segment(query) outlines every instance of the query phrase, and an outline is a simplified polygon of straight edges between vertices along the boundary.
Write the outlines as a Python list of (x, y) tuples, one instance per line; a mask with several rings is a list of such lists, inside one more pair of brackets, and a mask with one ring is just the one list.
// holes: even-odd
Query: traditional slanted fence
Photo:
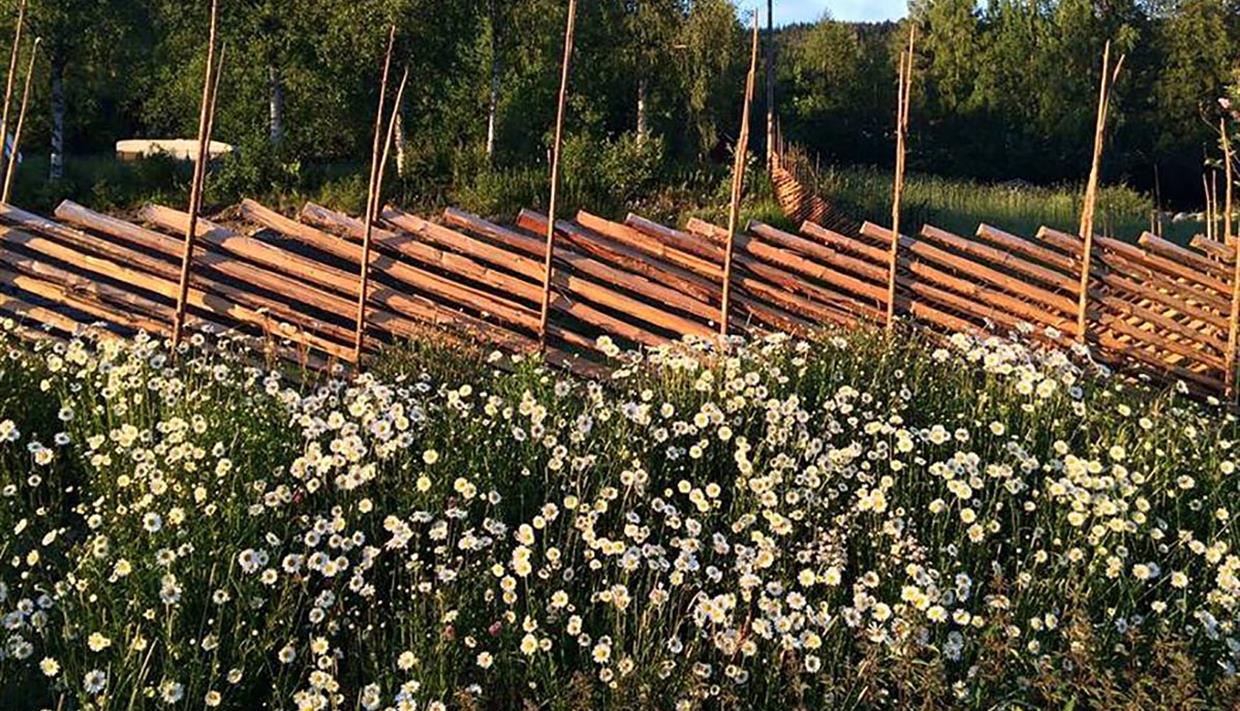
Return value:
[[(916, 237), (900, 236), (896, 312), (942, 331), (1010, 332), (1033, 326), (1031, 337), (1064, 349), (1083, 336), (1102, 360), (1158, 377), (1180, 379), (1199, 392), (1224, 395), (1235, 370), (1235, 355), (1228, 352), (1235, 250), (1222, 242), (1198, 236), (1187, 249), (1146, 232), (1136, 244), (1096, 235), (1092, 243), (1089, 273), (1083, 281), (1085, 242), (1079, 236), (1043, 227), (1032, 240), (983, 223), (973, 236), (963, 237), (927, 224)], [(873, 290), (884, 285), (891, 230), (867, 222), (853, 233), (805, 221), (801, 234), (832, 250), (837, 271), (829, 277), (865, 306), (886, 307), (886, 298)], [(1078, 323), (1082, 283), (1086, 284), (1084, 330)], [(784, 204), (791, 217), (801, 212), (799, 203)], [(770, 227), (756, 226), (754, 232), (770, 235)], [(845, 254), (851, 261), (838, 261)]]
[[(187, 293), (188, 325), (233, 330), (264, 338), (273, 354), (316, 369), (357, 360), (351, 347), (365, 221), (309, 203), (295, 220), (247, 199), (227, 226), (200, 218), (195, 230), (198, 245)], [(513, 354), (538, 351), (547, 217), (524, 210), (509, 227), (451, 208), (435, 223), (387, 206), (371, 234), (367, 354), (394, 339), (434, 338), (480, 343)], [(546, 354), (548, 360), (592, 377), (605, 374), (604, 334), (623, 347), (663, 345), (688, 335), (710, 338), (719, 332), (727, 229), (695, 219), (680, 231), (631, 214), (622, 223), (580, 211), (573, 220), (558, 220)], [(0, 313), (34, 328), (18, 329), (33, 339), (69, 335), (100, 321), (107, 332), (122, 335), (140, 330), (169, 337), (178, 295), (179, 263), (188, 213), (149, 205), (137, 225), (65, 201), (50, 219), (0, 204)], [(1146, 233), (1136, 245), (1096, 236), (1088, 281), (1086, 335), (1098, 356), (1119, 367), (1182, 380), (1199, 392), (1223, 394), (1235, 359), (1228, 352), (1235, 247), (1201, 237), (1185, 248)], [(1083, 240), (1046, 227), (1032, 240), (984, 224), (969, 238), (931, 226), (899, 240), (895, 313), (939, 332), (998, 333), (1023, 330), (1048, 345), (1067, 348), (1075, 341)], [(868, 223), (851, 235), (807, 221), (794, 233), (754, 221), (734, 238), (730, 332), (757, 334), (779, 330), (807, 335), (826, 325), (852, 327), (886, 320), (890, 229)]]
[[(1033, 337), (1059, 348), (1088, 341), (1100, 356), (1119, 366), (1181, 380), (1199, 392), (1234, 396), (1240, 307), (1240, 264), (1230, 230), (1231, 190), (1227, 192), (1228, 229), (1223, 241), (1200, 237), (1187, 249), (1147, 234), (1135, 245), (1092, 234), (1092, 215), (1110, 85), (1109, 47), (1104, 59), (1094, 160), (1080, 237), (1045, 228), (1033, 240), (984, 225), (968, 239), (928, 225), (915, 237), (899, 234), (900, 201), (914, 59), (914, 33), (901, 63), (897, 164), (891, 228), (852, 222), (803, 185), (803, 166), (775, 135), (773, 107), (768, 107), (769, 163), (777, 199), (800, 229), (796, 234), (760, 223), (737, 229), (759, 42), (756, 14), (727, 228), (692, 219), (682, 231), (630, 214), (622, 223), (584, 212), (564, 221), (556, 215), (558, 159), (572, 56), (576, 2), (569, 2), (552, 167), (550, 217), (524, 210), (511, 228), (451, 208), (435, 223), (381, 204), (384, 171), (408, 74), (406, 68), (383, 141), (386, 92), (396, 38), (392, 27), (383, 64), (366, 213), (361, 220), (310, 203), (293, 219), (247, 199), (227, 225), (199, 217), (222, 58), (214, 63), (218, 2), (213, 1), (195, 173), (188, 212), (148, 205), (135, 225), (65, 201), (50, 220), (7, 204), (13, 164), (9, 164), (0, 206), (0, 314), (17, 320), (16, 332), (32, 340), (65, 337), (96, 324), (105, 338), (143, 331), (171, 339), (175, 355), (183, 327), (225, 329), (262, 339), (269, 355), (321, 370), (343, 362), (359, 366), (384, 340), (431, 338), (484, 344), (510, 354), (541, 352), (548, 361), (596, 378), (607, 373), (606, 335), (622, 346), (659, 346), (682, 338), (779, 331), (808, 334), (824, 326), (886, 325), (908, 318), (940, 332), (997, 332), (1029, 329)], [(19, 14), (0, 127), (6, 125), (24, 13)], [(1231, 149), (1224, 140), (1230, 186)], [(15, 138), (20, 140), (25, 97)]]

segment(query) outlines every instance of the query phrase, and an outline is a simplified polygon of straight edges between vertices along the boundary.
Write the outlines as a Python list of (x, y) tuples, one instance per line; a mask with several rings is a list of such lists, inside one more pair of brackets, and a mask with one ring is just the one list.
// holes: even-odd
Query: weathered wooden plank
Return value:
[[(571, 275), (553, 274), (553, 285), (646, 322), (671, 331), (679, 336), (689, 333), (710, 333), (709, 329), (695, 322), (662, 311), (610, 289)], [(556, 293), (550, 303), (554, 310), (568, 314), (585, 322), (646, 345), (657, 345), (668, 341), (665, 336), (626, 322), (580, 301)], [(528, 258), (506, 252), (440, 226), (430, 231), (439, 239), (459, 245), (471, 245), (474, 255), (482, 255), (497, 262), (506, 262), (508, 267), (531, 280), (518, 282), (508, 287), (516, 293), (541, 298), (541, 288), (532, 281), (541, 274), (542, 266)], [(314, 213), (316, 219), (332, 225), (342, 232), (355, 236), (360, 224), (345, 215), (319, 208)], [(379, 243), (386, 243), (391, 233), (385, 230), (375, 230)]]
[[(402, 255), (509, 294), (534, 302), (539, 298), (540, 290), (531, 284), (508, 274), (489, 269), (469, 259), (448, 253), (380, 228), (372, 227), (372, 245), (383, 250), (370, 253), (371, 269), (410, 286), (444, 299), (462, 309), (476, 309), (496, 316), (516, 325), (528, 323), (520, 317), (525, 312), (531, 319), (535, 314), (528, 306), (410, 265), (393, 258), (390, 254)], [(244, 201), (240, 212), (245, 219), (356, 265), (361, 261), (363, 250), (356, 242), (341, 240), (337, 236), (287, 218), (252, 201)], [(359, 220), (355, 236), (360, 237), (364, 232), (364, 226)]]
[[(77, 277), (71, 287), (57, 282), (48, 281), (6, 269), (0, 267), (0, 284), (66, 306), (95, 318), (113, 323), (137, 331), (144, 331), (156, 335), (167, 335), (172, 312), (171, 308), (120, 290), (114, 290), (120, 294), (108, 293), (112, 288)], [(8, 254), (3, 254), (0, 258), (6, 258), (6, 265)]]
[(908, 263), (910, 277), (901, 277), (899, 284), (910, 289), (921, 279), (991, 308), (1004, 311), (1017, 321), (1056, 329), (1064, 333), (1070, 333), (1076, 324), (1064, 315), (1046, 311), (1036, 305), (996, 289), (986, 287), (972, 280), (954, 275), (936, 268), (932, 264), (915, 259)]
[(1066, 273), (1075, 273), (1079, 271), (1079, 258), (1062, 250), (1041, 245), (988, 224), (980, 224), (976, 233), (977, 237), (998, 247), (1039, 261)]
[(1025, 279), (1065, 291), (1070, 294), (1079, 293), (1080, 288), (1077, 280), (1067, 275), (1017, 257), (1013, 253), (997, 249), (973, 240), (966, 239), (931, 225), (924, 225), (921, 234), (922, 238), (951, 248), (975, 258), (988, 261), (992, 266), (1018, 273)]
[[(666, 227), (656, 226), (631, 213), (628, 218), (632, 223), (624, 224), (611, 221), (583, 211), (578, 213), (578, 222), (589, 231), (620, 244), (633, 248), (644, 254), (677, 266), (709, 279), (722, 278), (723, 270), (724, 249), (718, 245), (703, 244), (689, 236)], [(644, 229), (653, 229), (652, 233), (648, 235)]]
[(1138, 243), (1149, 250), (1186, 265), (1198, 271), (1215, 277), (1225, 284), (1229, 285), (1233, 274), (1227, 267), (1202, 255), (1182, 247), (1150, 233), (1145, 231), (1138, 239)]
[[(177, 279), (177, 269), (171, 264), (148, 253), (154, 252), (171, 257), (177, 256), (182, 246), (180, 240), (90, 211), (66, 200), (57, 211), (66, 220), (147, 250), (139, 251), (7, 206), (0, 206), (0, 217), (30, 231), (167, 279)], [(280, 332), (295, 326), (309, 332), (344, 342), (350, 337), (348, 330), (305, 313), (300, 306), (269, 298), (225, 283), (199, 269), (192, 274), (191, 285), (257, 311), (268, 313), (287, 322), (279, 327)], [(216, 253), (201, 251), (196, 256), (196, 263), (209, 268), (211, 274), (218, 273), (276, 294), (299, 296), (304, 303), (323, 312), (342, 315), (347, 312), (348, 302), (307, 285), (284, 278)]]
[(843, 254), (822, 244), (815, 242), (756, 221), (750, 221), (749, 231), (761, 238), (792, 251), (830, 266), (844, 269), (878, 283), (882, 282), (886, 277), (886, 272), (881, 266)]
[[(1191, 267), (1161, 256), (1149, 253), (1135, 246), (1111, 238), (1096, 237), (1097, 244), (1105, 250), (1116, 254), (1132, 262), (1160, 271), (1169, 276), (1183, 279), (1195, 287), (1212, 293), (1226, 303), (1225, 308), (1229, 308), (1230, 287), (1227, 283), (1196, 271)], [(1043, 227), (1038, 233), (1040, 238), (1054, 241), (1078, 252), (1081, 248), (1079, 240), (1054, 229)]]
[(1190, 242), (1190, 246), (1200, 250), (1215, 259), (1222, 260), (1226, 262), (1230, 262), (1234, 255), (1234, 250), (1222, 242), (1208, 238), (1203, 235), (1195, 235)]
[[(901, 246), (908, 254), (932, 261), (947, 268), (954, 269), (1016, 295), (1036, 302), (1046, 307), (1066, 313), (1075, 313), (1076, 306), (1070, 299), (1042, 288), (1026, 284), (1011, 276), (972, 261), (957, 256), (924, 242), (901, 236)], [(880, 239), (889, 233), (888, 229), (871, 223), (864, 223), (861, 233), (869, 235), (873, 239)]]
[[(176, 282), (155, 276), (101, 257), (94, 256), (50, 240), (10, 228), (0, 228), (0, 236), (8, 244), (29, 250), (87, 271), (172, 299), (177, 298), (180, 292)], [(195, 308), (206, 311), (222, 318), (259, 327), (265, 330), (277, 329), (283, 338), (313, 347), (343, 358), (349, 351), (310, 333), (293, 329), (282, 329), (267, 315), (233, 303), (219, 296), (191, 287), (186, 293), (187, 303)]]
[(886, 264), (887, 252), (883, 249), (823, 227), (811, 222), (804, 222), (801, 227), (801, 232), (820, 240), (825, 244), (836, 247), (860, 256), (870, 263), (881, 267)]
[[(427, 325), (456, 330), (464, 335), (476, 336), (517, 352), (524, 352), (527, 341), (511, 331), (488, 322), (442, 306), (423, 296), (402, 293), (390, 287), (376, 285), (370, 292), (371, 302), (383, 306), (389, 314), (372, 314), (367, 323), (381, 326), (394, 335), (412, 338), (442, 337), (443, 334), (427, 329)], [(280, 271), (345, 295), (356, 293), (356, 275), (252, 238), (244, 237), (207, 221), (199, 221), (204, 242), (271, 269)], [(167, 208), (144, 210), (150, 217), (166, 221), (173, 229), (187, 218), (184, 214)], [(532, 329), (537, 320), (527, 308), (522, 325)]]
[[(703, 271), (714, 271), (714, 281), (684, 267), (667, 261), (657, 261), (659, 251), (676, 255), (676, 250), (669, 250), (659, 246), (652, 246), (650, 241), (634, 243), (646, 245), (645, 250), (584, 230), (574, 229), (563, 233), (565, 240), (579, 250), (631, 272), (639, 274), (671, 288), (678, 289), (700, 301), (714, 303), (718, 300), (721, 289), (722, 268), (713, 265), (709, 265), (703, 260), (697, 260)], [(518, 226), (533, 231), (540, 225), (546, 225), (546, 217), (533, 211), (523, 210), (518, 217)]]
[[(718, 318), (717, 309), (706, 303), (640, 275), (618, 269), (579, 253), (567, 246), (558, 244), (555, 258), (574, 271), (598, 279), (599, 283), (617, 286), (639, 296), (707, 320)], [(476, 240), (466, 241), (459, 239), (459, 234), (425, 228), (429, 223), (414, 217), (411, 221), (405, 213), (389, 208), (383, 217), (395, 226), (411, 230), (423, 230), (420, 234), (446, 248), (453, 247), (465, 250), (477, 249)], [(475, 216), (459, 211), (452, 211), (451, 221), (458, 226), (505, 244), (518, 241), (524, 236)], [(507, 252), (486, 250), (486, 259), (511, 261), (513, 257)]]
[[(873, 319), (878, 312), (875, 308), (851, 295), (857, 295), (872, 303), (885, 304), (886, 294), (885, 289), (805, 258), (790, 250), (766, 244), (747, 235), (738, 234), (734, 240), (735, 247), (741, 251), (733, 257), (737, 264), (773, 283), (850, 312)], [(717, 238), (727, 230), (694, 218), (689, 224), (690, 231), (708, 238)], [(846, 292), (848, 296), (833, 293), (806, 281), (805, 276)]]
[(666, 227), (634, 213), (629, 213), (623, 224), (603, 220), (585, 211), (578, 213), (578, 222), (588, 228), (604, 234), (608, 231), (622, 227), (626, 227), (655, 238), (672, 248), (692, 254), (716, 264), (722, 264), (725, 254), (721, 239), (708, 235), (708, 240), (696, 239), (681, 231)]
[(1180, 292), (1184, 290), (1171, 281), (1168, 286), (1141, 282), (1122, 276), (1113, 271), (1106, 271), (1095, 277), (1098, 282), (1109, 289), (1115, 296), (1129, 300), (1144, 300), (1156, 303), (1167, 310), (1167, 313), (1179, 314), (1193, 322), (1201, 323), (1204, 328), (1226, 330), (1225, 320), (1222, 315), (1180, 297)]
[(41, 306), (14, 295), (0, 294), (0, 316), (8, 316), (23, 325), (37, 324), (55, 329), (71, 337), (79, 336), (90, 330), (103, 340), (119, 340), (122, 335), (106, 329), (92, 328), (97, 322), (83, 322), (54, 309)]

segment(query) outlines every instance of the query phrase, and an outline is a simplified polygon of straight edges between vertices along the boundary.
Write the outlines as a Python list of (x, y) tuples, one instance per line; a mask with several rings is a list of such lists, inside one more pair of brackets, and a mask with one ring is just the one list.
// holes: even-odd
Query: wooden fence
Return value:
[[(1112, 366), (1163, 380), (1180, 380), (1197, 393), (1221, 396), (1228, 394), (1236, 366), (1229, 344), (1233, 337), (1235, 249), (1211, 238), (1196, 237), (1187, 249), (1146, 232), (1133, 244), (1098, 235), (1094, 238), (1088, 276), (1082, 280), (1084, 241), (1076, 235), (1044, 227), (1031, 239), (983, 223), (973, 235), (961, 236), (927, 224), (916, 237), (901, 235), (895, 312), (943, 332), (961, 331), (1002, 334), (1021, 331), (1053, 347), (1068, 348), (1078, 341), (1087, 341), (1096, 357)], [(860, 260), (849, 264), (836, 262), (848, 275), (867, 279), (865, 290), (851, 289), (851, 295), (869, 305), (885, 306), (886, 295), (873, 293), (873, 286), (888, 283), (890, 229), (867, 223), (854, 230), (828, 228), (809, 220), (801, 225), (801, 233), (836, 253)], [(820, 201), (802, 187), (796, 175), (776, 162), (772, 169), (778, 200), (791, 218), (813, 209)], [(1082, 283), (1086, 285), (1084, 334), (1079, 325)], [(838, 273), (831, 277), (846, 289), (850, 283)], [(759, 235), (770, 235), (770, 227), (752, 226)]]
[[(190, 326), (229, 329), (264, 339), (272, 355), (317, 368), (351, 362), (364, 221), (314, 204), (306, 205), (295, 220), (247, 199), (225, 225), (201, 219), (187, 302)], [(558, 221), (546, 355), (549, 361), (593, 377), (607, 372), (599, 336), (608, 335), (621, 347), (658, 346), (691, 334), (709, 339), (718, 333), (727, 229), (695, 219), (677, 230), (631, 214), (621, 223), (581, 211), (573, 220)], [(369, 352), (386, 340), (434, 338), (482, 343), (510, 354), (538, 351), (546, 216), (524, 210), (509, 227), (451, 208), (435, 223), (387, 206), (373, 232), (367, 319)], [(0, 204), (0, 315), (14, 318), (29, 338), (64, 337), (101, 321), (105, 332), (124, 336), (141, 329), (160, 337), (170, 335), (187, 213), (149, 205), (136, 225), (65, 201), (50, 219)], [(1200, 237), (1186, 249), (1148, 234), (1137, 245), (1096, 237), (1088, 282), (1086, 336), (1099, 357), (1123, 369), (1181, 380), (1200, 393), (1224, 394), (1233, 358), (1228, 353), (1234, 247)], [(1021, 330), (1050, 345), (1068, 348), (1076, 339), (1083, 240), (1048, 228), (1029, 238), (983, 224), (973, 236), (959, 236), (931, 226), (900, 240), (895, 314), (940, 332), (1000, 333)], [(853, 327), (886, 319), (890, 230), (870, 223), (848, 233), (806, 220), (795, 233), (753, 221), (735, 237), (729, 332), (757, 334), (778, 330), (808, 335), (823, 325)]]

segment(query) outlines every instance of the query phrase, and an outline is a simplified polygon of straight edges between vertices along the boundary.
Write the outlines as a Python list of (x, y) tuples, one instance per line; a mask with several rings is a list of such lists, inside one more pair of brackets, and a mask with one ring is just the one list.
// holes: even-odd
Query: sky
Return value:
[[(777, 25), (795, 22), (811, 22), (820, 19), (825, 10), (829, 10), (833, 18), (842, 21), (874, 21), (900, 18), (906, 14), (907, 0), (775, 0), (774, 13)], [(737, 3), (742, 7), (746, 4), (746, 0)]]

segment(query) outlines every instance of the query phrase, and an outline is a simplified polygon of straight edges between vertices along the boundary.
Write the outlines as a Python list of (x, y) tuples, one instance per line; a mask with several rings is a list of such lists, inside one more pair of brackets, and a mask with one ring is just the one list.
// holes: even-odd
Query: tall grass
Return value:
[[(1033, 236), (1042, 225), (1074, 233), (1079, 229), (1084, 190), (1077, 186), (1044, 187), (1021, 183), (988, 184), (969, 180), (919, 174), (908, 175), (904, 199), (904, 212), (912, 228), (928, 223), (960, 234), (971, 235), (982, 222), (1022, 235)], [(819, 171), (817, 189), (847, 214), (884, 224), (890, 223), (892, 185), (890, 175), (876, 169), (830, 167)], [(1155, 206), (1150, 198), (1124, 186), (1104, 186), (1099, 195), (1097, 229), (1109, 235), (1131, 241), (1150, 228)], [(1163, 227), (1168, 238), (1184, 241), (1202, 230), (1201, 223), (1191, 221), (1177, 222), (1165, 221)]]

